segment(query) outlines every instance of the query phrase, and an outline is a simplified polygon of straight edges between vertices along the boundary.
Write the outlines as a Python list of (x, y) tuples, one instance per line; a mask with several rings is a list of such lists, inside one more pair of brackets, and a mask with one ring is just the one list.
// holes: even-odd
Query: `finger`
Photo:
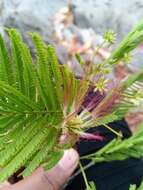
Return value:
[(11, 185), (10, 183), (6, 181), (6, 182), (1, 183), (0, 186), (0, 190), (3, 188), (3, 190), (5, 186), (5, 188)]
[(16, 184), (6, 188), (0, 189), (3, 190), (59, 190), (62, 185), (66, 182), (77, 166), (79, 158), (78, 154), (77, 153), (74, 149), (68, 149), (70, 150), (66, 150), (63, 157), (56, 166), (47, 172), (46, 173), (42, 167), (41, 167), (36, 170), (32, 175), (19, 182)]
[(77, 166), (79, 158), (78, 154), (77, 153), (74, 149), (69, 149), (71, 150), (66, 151), (63, 158), (60, 161), (55, 167), (48, 172), (47, 172), (45, 176), (47, 180), (48, 180), (51, 185), (51, 189), (47, 189), (50, 190), (58, 190), (69, 178)]

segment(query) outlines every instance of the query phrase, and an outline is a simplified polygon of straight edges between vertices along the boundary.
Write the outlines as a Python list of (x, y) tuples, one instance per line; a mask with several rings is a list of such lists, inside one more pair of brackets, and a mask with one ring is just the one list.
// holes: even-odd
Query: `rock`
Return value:
[[(74, 23), (77, 28), (81, 28), (86, 30), (90, 29), (99, 34), (103, 34), (103, 32), (109, 29), (113, 29), (117, 34), (117, 43), (126, 35), (133, 25), (139, 21), (143, 16), (143, 0), (129, 0), (131, 1), (119, 0), (121, 1), (115, 0), (73, 0), (72, 4), (74, 16)], [(34, 0), (0, 0), (0, 32), (4, 34), (4, 27), (14, 27), (19, 29), (28, 43), (31, 45), (29, 38), (25, 35), (27, 31), (36, 31), (40, 33), (43, 37), (46, 42), (52, 43), (55, 41), (54, 30), (54, 21), (56, 13), (62, 8), (66, 6), (69, 0)], [(135, 59), (135, 67), (141, 64), (143, 61), (140, 55), (137, 51), (137, 59)], [(67, 52), (64, 49), (63, 52)], [(62, 48), (58, 48), (59, 50)]]
[[(72, 1), (76, 25), (83, 28), (92, 28), (98, 33), (103, 33), (106, 29), (111, 29), (115, 30), (118, 34), (119, 39), (123, 37), (138, 20), (142, 18), (143, 14), (143, 0), (132, 0), (128, 1), (120, 0), (121, 1), (115, 0), (75, 0)], [(41, 33), (45, 38), (50, 40), (53, 33), (53, 20), (56, 13), (63, 7), (67, 5), (68, 0), (53, 0), (55, 1), (47, 0), (26, 0), (22, 1), (18, 0), (0, 0), (0, 16), (1, 26), (14, 27), (19, 28), (23, 32), (28, 30), (33, 31), (37, 31)]]
[(133, 0), (127, 1), (123, 0), (117, 1), (119, 0), (85, 0), (87, 1), (81, 0), (75, 0), (73, 1), (74, 7), (74, 12), (76, 25), (77, 25), (84, 28), (91, 27), (98, 33), (102, 34), (105, 31), (109, 29), (113, 29), (118, 35), (118, 39), (120, 40), (121, 38), (127, 34), (127, 33), (131, 28), (136, 23), (143, 17), (143, 0)]
[(5, 27), (12, 27), (17, 28), (24, 34), (28, 31), (36, 31), (40, 33), (46, 41), (50, 41), (52, 39), (53, 31), (53, 24), (54, 16), (58, 10), (62, 7), (66, 5), (66, 0), (53, 0), (55, 1), (47, 0), (26, 0), (22, 1), (18, 0), (1, 0), (0, 3), (0, 20), (2, 24), (1, 25), (1, 30)]

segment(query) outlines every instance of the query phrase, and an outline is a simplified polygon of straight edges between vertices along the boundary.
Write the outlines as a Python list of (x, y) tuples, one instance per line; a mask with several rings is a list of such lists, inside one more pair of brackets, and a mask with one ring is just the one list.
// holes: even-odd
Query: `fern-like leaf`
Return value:
[(1, 65), (0, 74), (0, 78), (2, 81), (6, 81), (9, 84), (13, 84), (13, 77), (12, 62), (11, 64), (10, 59), (8, 53), (8, 52), (3, 39), (1, 35), (0, 36), (0, 67)]
[(119, 45), (116, 49), (106, 61), (111, 64), (115, 64), (122, 60), (124, 57), (124, 55), (129, 53), (134, 49), (140, 44), (143, 42), (143, 20), (139, 22), (132, 30), (124, 39)]

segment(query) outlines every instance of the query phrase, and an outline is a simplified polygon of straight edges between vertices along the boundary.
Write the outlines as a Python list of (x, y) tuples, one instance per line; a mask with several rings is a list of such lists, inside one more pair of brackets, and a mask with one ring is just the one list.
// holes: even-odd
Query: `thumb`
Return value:
[(77, 166), (79, 158), (78, 153), (73, 149), (68, 149), (70, 150), (66, 150), (63, 157), (56, 166), (51, 169), (47, 172), (46, 173), (42, 167), (39, 167), (32, 175), (17, 183), (6, 188), (1, 189), (4, 190), (59, 190), (66, 182), (73, 172)]
[(70, 150), (66, 150), (63, 157), (56, 166), (49, 171), (50, 172), (47, 172), (45, 176), (52, 188), (51, 189), (49, 188), (48, 190), (57, 190), (66, 182), (73, 172), (77, 166), (79, 158), (78, 154), (77, 153), (74, 149), (68, 149)]

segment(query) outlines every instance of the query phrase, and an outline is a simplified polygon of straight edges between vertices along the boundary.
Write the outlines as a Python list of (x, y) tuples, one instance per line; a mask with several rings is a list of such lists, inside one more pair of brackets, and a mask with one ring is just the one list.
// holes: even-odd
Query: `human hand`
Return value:
[(27, 177), (21, 181), (13, 185), (6, 185), (0, 188), (0, 190), (60, 190), (60, 189), (68, 179), (71, 175), (75, 169), (78, 163), (79, 157), (77, 152), (73, 149), (68, 149), (70, 150), (66, 150), (63, 157), (56, 166), (47, 172), (46, 173), (42, 167), (39, 167), (31, 176)]

